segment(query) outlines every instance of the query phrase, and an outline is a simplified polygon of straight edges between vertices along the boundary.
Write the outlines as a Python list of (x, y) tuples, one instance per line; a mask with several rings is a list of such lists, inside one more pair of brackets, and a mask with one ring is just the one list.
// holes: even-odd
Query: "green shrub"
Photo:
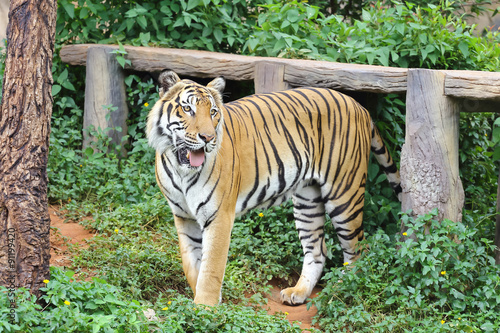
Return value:
[[(101, 279), (93, 278), (92, 282), (75, 281), (74, 272), (52, 267), (50, 280), (42, 290), (45, 294), (41, 298), (45, 306), (38, 304), (35, 297), (23, 288), (16, 291), (16, 299), (15, 318), (13, 324), (10, 315), (10, 301), (6, 288), (0, 285), (0, 327), (3, 332), (77, 332), (81, 333), (92, 332), (166, 332), (170, 333), (193, 332), (207, 333), (224, 332), (302, 332), (299, 326), (290, 324), (283, 315), (270, 316), (264, 310), (227, 304), (211, 308), (203, 306), (197, 306), (189, 299), (179, 295), (167, 298), (162, 294), (154, 304), (142, 304), (128, 297), (118, 288)], [(146, 319), (145, 311), (154, 314), (152, 318)]]
[(239, 45), (243, 44), (245, 36), (240, 33), (249, 29), (254, 24), (251, 15), (257, 1), (197, 0), (184, 0), (178, 1), (164, 0), (156, 2), (125, 2), (117, 0), (93, 3), (87, 0), (80, 0), (76, 2), (65, 0), (60, 0), (57, 21), (57, 39), (59, 43), (91, 43), (116, 44), (120, 42), (140, 46), (157, 45), (167, 47), (208, 49), (212, 51), (238, 51)]
[(346, 268), (338, 268), (325, 275), (326, 286), (314, 302), (319, 310), (319, 324), (325, 331), (388, 332), (427, 332), (431, 329), (435, 332), (495, 332), (500, 328), (500, 324), (496, 319), (500, 310), (500, 266), (495, 265), (492, 255), (494, 246), (491, 241), (476, 235), (477, 230), (463, 224), (446, 220), (440, 223), (435, 220), (437, 210), (429, 214), (413, 219), (406, 214), (402, 214), (402, 222), (409, 228), (406, 237), (390, 236), (381, 231), (369, 237), (366, 243), (371, 250), (363, 254), (359, 260)]
[(143, 307), (136, 300), (127, 300), (122, 294), (120, 290), (100, 279), (94, 278), (93, 282), (78, 282), (74, 280), (72, 271), (64, 271), (58, 268), (51, 267), (51, 277), (46, 287), (40, 289), (45, 293), (40, 299), (47, 304), (43, 307), (36, 303), (36, 298), (27, 290), (22, 288), (17, 291), (16, 298), (16, 317), (14, 325), (11, 325), (10, 318), (6, 316), (9, 309), (4, 286), (0, 288), (0, 326), (8, 332), (83, 332), (148, 332), (149, 325), (142, 312)]
[(500, 50), (496, 45), (499, 36), (490, 32), (485, 36), (474, 37), (473, 26), (469, 25), (459, 16), (455, 14), (453, 2), (442, 2), (438, 5), (418, 6), (410, 2), (402, 3), (393, 1), (389, 6), (380, 1), (373, 5), (365, 7), (362, 12), (362, 20), (345, 21), (343, 17), (336, 15), (324, 16), (317, 7), (311, 6), (304, 2), (292, 1), (284, 5), (277, 3), (261, 6), (266, 9), (259, 14), (258, 25), (246, 44), (244, 49), (255, 55), (290, 57), (301, 57), (351, 63), (363, 63), (387, 66), (441, 69), (497, 70), (500, 66)]

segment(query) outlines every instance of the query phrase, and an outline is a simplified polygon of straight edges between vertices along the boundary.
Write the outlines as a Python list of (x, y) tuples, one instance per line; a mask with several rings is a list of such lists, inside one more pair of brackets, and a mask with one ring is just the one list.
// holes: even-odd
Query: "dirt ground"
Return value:
[[(77, 245), (84, 248), (88, 247), (87, 240), (91, 239), (94, 235), (92, 232), (86, 229), (81, 225), (73, 221), (65, 221), (56, 207), (50, 207), (49, 211), (51, 219), (51, 226), (58, 228), (51, 231), (51, 253), (50, 266), (71, 267), (71, 251), (68, 251), (69, 247)], [(301, 322), (301, 328), (306, 329), (311, 327), (311, 323), (312, 317), (318, 312), (314, 306), (308, 312), (306, 305), (296, 306), (288, 306), (281, 303), (279, 294), (281, 289), (278, 286), (272, 285), (271, 293), (268, 297), (268, 313), (273, 314), (277, 312), (287, 313), (287, 318), (290, 322), (297, 321)], [(319, 289), (314, 289), (312, 297), (315, 297)]]

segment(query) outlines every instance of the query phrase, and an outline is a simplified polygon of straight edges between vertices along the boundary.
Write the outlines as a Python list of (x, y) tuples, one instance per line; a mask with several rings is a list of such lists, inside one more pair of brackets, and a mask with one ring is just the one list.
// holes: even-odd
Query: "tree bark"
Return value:
[(54, 48), (57, 0), (11, 0), (7, 38), (6, 66), (4, 75), (2, 104), (0, 110), (0, 284), (10, 289), (25, 287), (30, 289), (33, 294), (38, 295), (44, 279), (49, 279), (50, 243), (49, 239), (50, 225), (47, 197), (47, 167), (50, 125), (53, 101), (51, 93), (52, 85), (52, 63)]

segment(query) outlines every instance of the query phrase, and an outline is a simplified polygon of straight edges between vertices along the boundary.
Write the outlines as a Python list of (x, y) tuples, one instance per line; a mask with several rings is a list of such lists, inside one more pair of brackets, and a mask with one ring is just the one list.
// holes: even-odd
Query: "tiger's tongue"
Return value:
[(189, 152), (189, 157), (190, 165), (194, 167), (198, 167), (199, 166), (204, 162), (205, 156), (204, 149), (200, 149), (198, 150)]

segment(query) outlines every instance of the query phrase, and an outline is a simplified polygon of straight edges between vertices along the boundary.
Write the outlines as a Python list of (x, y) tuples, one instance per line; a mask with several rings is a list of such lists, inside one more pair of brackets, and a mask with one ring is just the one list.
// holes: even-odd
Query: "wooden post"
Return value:
[(457, 100), (445, 96), (444, 91), (445, 74), (442, 72), (423, 69), (409, 69), (408, 74), (406, 129), (405, 143), (402, 149), (400, 168), (403, 192), (402, 211), (412, 210), (414, 215), (426, 214), (435, 208), (439, 210), (439, 220), (448, 219), (455, 221), (461, 221), (464, 201), (464, 193), (459, 174), (459, 152), (458, 148), (459, 134), (459, 109)]
[[(115, 49), (107, 47), (93, 47), (88, 49), (86, 63), (86, 83), (84, 113), (84, 129), (88, 129), (90, 125), (97, 129), (105, 130), (112, 128), (121, 127), (122, 131), (120, 132), (113, 129), (108, 131), (107, 135), (112, 138), (112, 142), (116, 144), (120, 144), (122, 138), (127, 132), (126, 120), (128, 115), (128, 109), (126, 99), (126, 92), (123, 71), (116, 59), (116, 55), (111, 52)], [(90, 141), (96, 139), (89, 136), (85, 130), (83, 146), (88, 148)], [(117, 110), (110, 112), (111, 108), (116, 106)]]
[(255, 89), (255, 93), (265, 93), (279, 91), (289, 89), (290, 85), (286, 82), (284, 80), (285, 65), (267, 62), (260, 62), (255, 65), (254, 81)]

